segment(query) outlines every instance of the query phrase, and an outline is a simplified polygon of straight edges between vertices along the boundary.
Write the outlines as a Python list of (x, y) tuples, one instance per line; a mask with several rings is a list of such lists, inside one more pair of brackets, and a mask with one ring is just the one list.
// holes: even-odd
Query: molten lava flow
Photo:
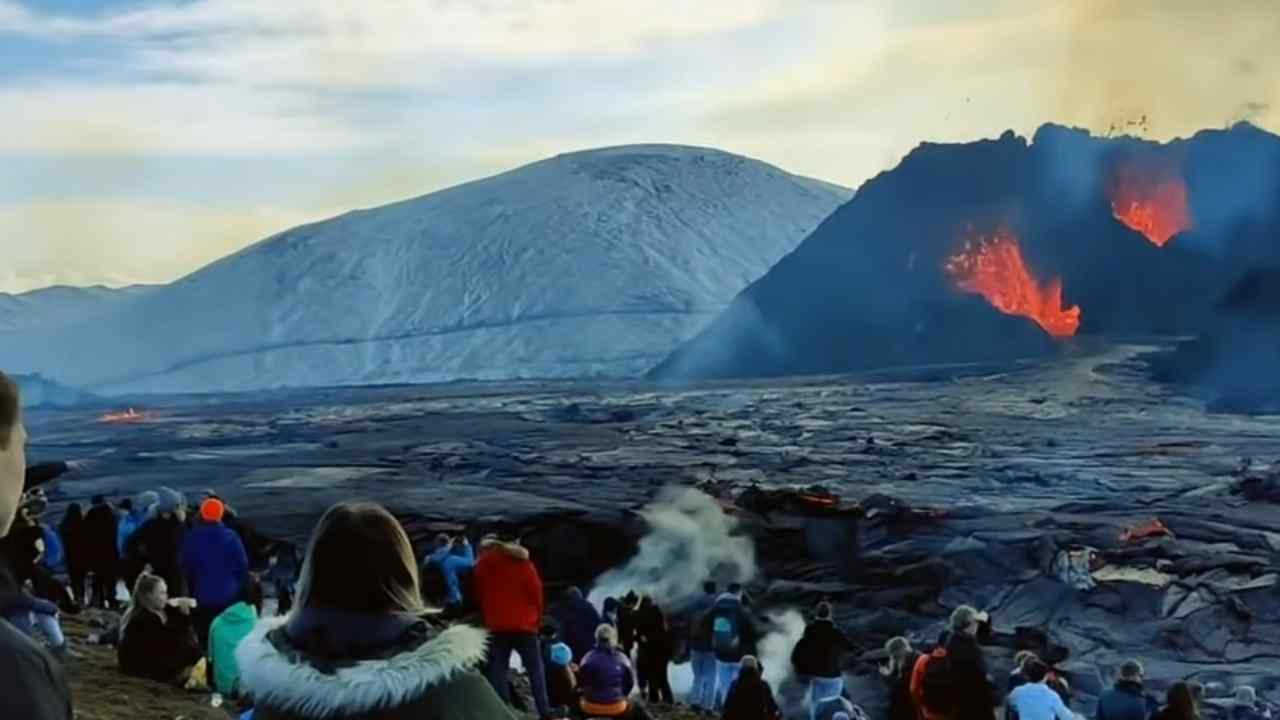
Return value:
[(1192, 227), (1186, 184), (1175, 168), (1141, 167), (1136, 163), (1120, 166), (1114, 173), (1109, 184), (1108, 194), (1114, 215), (1118, 220), (1130, 228), (1141, 233), (1155, 245), (1162, 247), (1175, 235)]
[(146, 414), (137, 412), (134, 408), (130, 408), (124, 411), (104, 413), (99, 419), (100, 422), (107, 423), (138, 423), (143, 422), (146, 418)]
[(1057, 278), (1043, 286), (1032, 276), (1022, 256), (1018, 240), (1010, 231), (1001, 229), (992, 235), (967, 239), (960, 251), (948, 259), (944, 267), (960, 290), (981, 295), (994, 307), (1004, 313), (1031, 318), (1053, 337), (1073, 336), (1079, 328), (1081, 311), (1078, 306), (1062, 309), (1062, 284)]

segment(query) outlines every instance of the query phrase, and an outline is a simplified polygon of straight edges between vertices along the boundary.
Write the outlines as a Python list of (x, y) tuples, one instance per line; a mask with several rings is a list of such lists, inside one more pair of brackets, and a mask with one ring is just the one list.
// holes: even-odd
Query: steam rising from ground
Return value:
[(640, 512), (652, 530), (640, 541), (638, 554), (622, 568), (610, 571), (601, 577), (590, 594), (590, 600), (599, 607), (607, 597), (620, 597), (633, 590), (638, 594), (651, 596), (664, 610), (679, 610), (699, 593), (706, 580), (716, 580), (722, 587), (731, 582), (748, 583), (757, 575), (754, 544), (748, 536), (738, 534), (738, 521), (727, 515), (714, 499), (696, 489), (668, 487), (661, 491), (652, 503)]

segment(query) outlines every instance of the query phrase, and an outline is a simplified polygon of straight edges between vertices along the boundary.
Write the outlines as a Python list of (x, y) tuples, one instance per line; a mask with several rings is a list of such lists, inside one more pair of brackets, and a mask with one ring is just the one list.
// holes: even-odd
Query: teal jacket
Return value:
[(217, 692), (230, 697), (236, 694), (240, 673), (236, 657), (236, 650), (242, 640), (251, 633), (257, 622), (257, 611), (253, 606), (239, 601), (217, 616), (210, 628), (209, 639), (209, 660), (212, 665), (214, 686)]

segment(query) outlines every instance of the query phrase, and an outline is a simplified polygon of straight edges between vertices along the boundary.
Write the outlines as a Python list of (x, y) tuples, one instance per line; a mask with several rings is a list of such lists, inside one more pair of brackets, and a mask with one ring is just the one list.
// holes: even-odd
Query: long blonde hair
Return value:
[(139, 613), (156, 609), (145, 607), (143, 599), (149, 596), (164, 582), (162, 578), (156, 575), (144, 572), (138, 576), (133, 588), (129, 604), (122, 617), (119, 631), (121, 639), (125, 636), (131, 623)]
[(310, 607), (316, 607), (374, 614), (401, 612), (420, 613), (424, 608), (419, 587), (419, 575), (411, 544), (402, 526), (382, 505), (364, 502), (341, 502), (331, 507), (320, 519), (310, 539), (299, 582), (295, 613)]

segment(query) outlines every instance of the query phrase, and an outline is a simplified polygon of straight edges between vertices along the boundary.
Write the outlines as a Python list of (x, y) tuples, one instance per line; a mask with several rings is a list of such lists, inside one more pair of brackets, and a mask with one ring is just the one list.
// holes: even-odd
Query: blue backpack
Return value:
[(723, 613), (719, 613), (714, 616), (712, 627), (712, 647), (716, 653), (727, 654), (733, 654), (738, 651), (740, 643), (736, 612), (730, 611)]

